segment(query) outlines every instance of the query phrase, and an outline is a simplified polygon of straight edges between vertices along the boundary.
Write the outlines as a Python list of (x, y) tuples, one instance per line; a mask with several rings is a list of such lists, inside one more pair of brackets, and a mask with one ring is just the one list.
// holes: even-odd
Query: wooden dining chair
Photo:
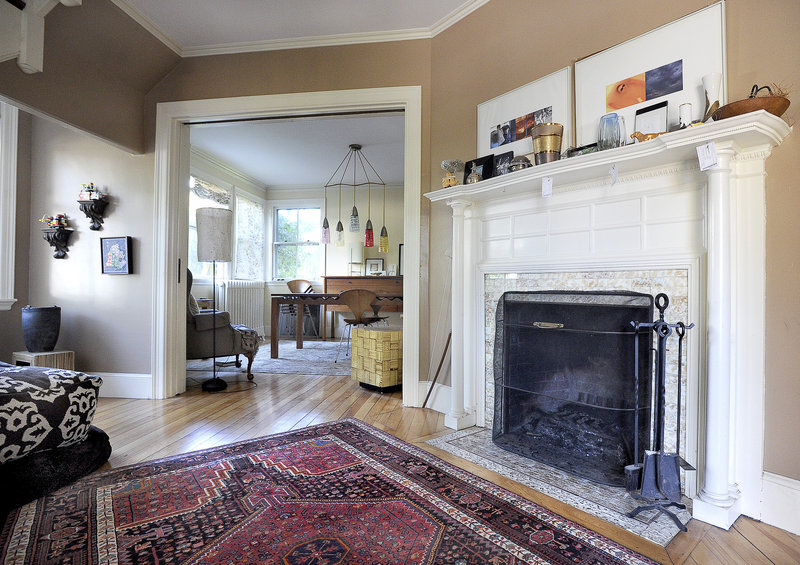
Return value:
[(377, 295), (372, 291), (364, 289), (353, 289), (342, 291), (339, 295), (339, 302), (347, 306), (352, 316), (344, 318), (345, 327), (343, 328), (335, 360), (337, 363), (339, 357), (342, 344), (346, 333), (348, 338), (348, 350), (349, 352), (350, 336), (352, 331), (352, 327), (357, 325), (368, 326), (385, 319), (386, 318), (376, 315), (380, 307), (372, 305), (377, 300)]
[[(314, 293), (311, 281), (300, 279), (295, 279), (287, 282), (288, 290), (293, 294), (297, 294)], [(311, 326), (316, 337), (319, 337), (319, 332), (308, 304), (303, 305), (303, 316), (308, 318), (311, 322)], [(284, 304), (280, 306), (280, 314), (292, 316), (297, 315), (296, 305), (292, 304)], [(288, 327), (296, 327), (296, 324), (290, 323)]]

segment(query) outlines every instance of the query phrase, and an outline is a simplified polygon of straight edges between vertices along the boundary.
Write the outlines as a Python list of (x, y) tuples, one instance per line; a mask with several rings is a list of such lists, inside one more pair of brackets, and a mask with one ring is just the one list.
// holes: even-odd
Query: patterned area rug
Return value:
[[(256, 373), (272, 373), (287, 374), (291, 373), (315, 375), (351, 375), (351, 361), (349, 356), (344, 356), (346, 344), (342, 344), (342, 352), (338, 363), (334, 363), (339, 342), (335, 340), (329, 341), (304, 340), (303, 349), (296, 349), (294, 340), (279, 340), (279, 358), (273, 360), (270, 356), (270, 346), (269, 341), (262, 343), (254, 360), (252, 371)], [(187, 362), (187, 371), (211, 371), (211, 359), (206, 360), (192, 360)], [(222, 374), (230, 372), (241, 373), (245, 371), (247, 360), (241, 357), (243, 365), (240, 369), (233, 366), (218, 366), (217, 372)], [(225, 362), (226, 358), (218, 358), (217, 362)]]
[(487, 564), (535, 563), (570, 564), (655, 563), (648, 559), (566, 519), (357, 420), (350, 419), (95, 474), (13, 512), (3, 526), (0, 542), (0, 563), (198, 563), (375, 564), (414, 563)]

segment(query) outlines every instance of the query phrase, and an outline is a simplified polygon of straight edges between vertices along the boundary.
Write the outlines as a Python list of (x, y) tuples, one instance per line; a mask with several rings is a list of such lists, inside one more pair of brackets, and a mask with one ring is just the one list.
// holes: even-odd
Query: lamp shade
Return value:
[(204, 262), (217, 261), (232, 261), (232, 211), (228, 209), (207, 207), (196, 209), (197, 237), (198, 241), (197, 246), (198, 261)]

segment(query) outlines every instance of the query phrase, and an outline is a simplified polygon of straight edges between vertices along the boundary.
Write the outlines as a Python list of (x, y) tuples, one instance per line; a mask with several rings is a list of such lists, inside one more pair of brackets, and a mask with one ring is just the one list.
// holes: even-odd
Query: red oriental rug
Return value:
[(350, 419), (94, 474), (10, 513), (0, 536), (0, 563), (140, 564), (145, 563), (259, 564), (274, 563), (305, 565), (425, 563), (478, 564), (544, 563), (567, 564), (655, 563), (649, 559), (510, 492), (451, 465), (426, 452), (356, 420)]

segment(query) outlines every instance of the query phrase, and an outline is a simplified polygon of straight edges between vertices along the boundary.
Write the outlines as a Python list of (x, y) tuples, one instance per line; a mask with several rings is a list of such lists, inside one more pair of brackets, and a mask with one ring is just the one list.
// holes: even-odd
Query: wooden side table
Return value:
[(33, 366), (40, 367), (57, 368), (69, 370), (74, 370), (74, 351), (66, 350), (61, 351), (39, 352), (18, 351), (12, 353), (12, 364), (20, 366)]

